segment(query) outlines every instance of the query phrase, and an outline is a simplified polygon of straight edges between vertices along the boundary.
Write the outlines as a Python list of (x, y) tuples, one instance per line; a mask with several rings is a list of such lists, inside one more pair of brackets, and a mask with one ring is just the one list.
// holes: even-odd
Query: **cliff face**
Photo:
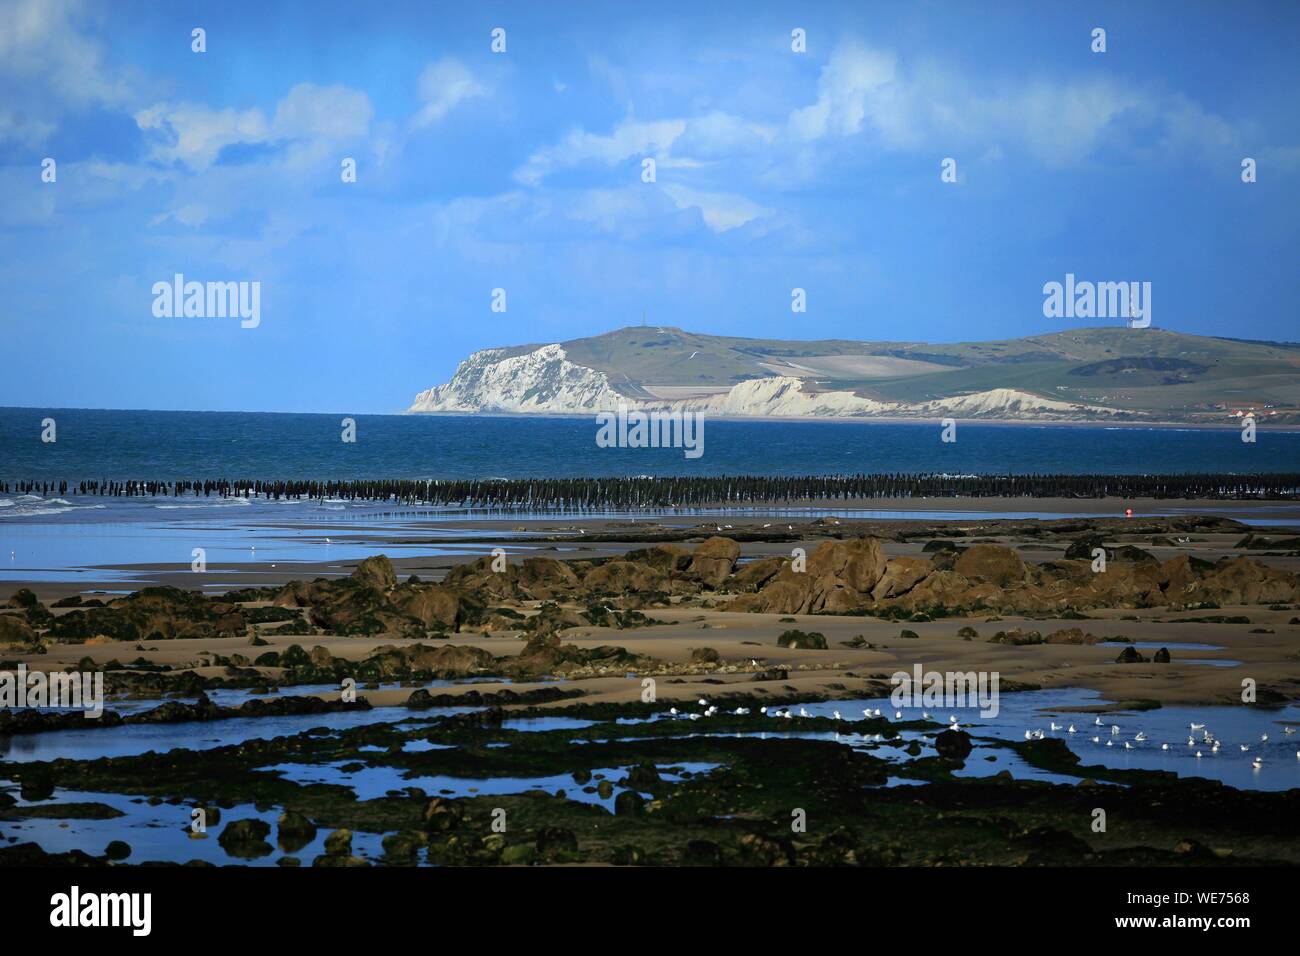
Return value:
[(621, 398), (610, 386), (604, 373), (569, 362), (561, 345), (545, 345), (525, 354), (506, 357), (506, 349), (489, 349), (474, 353), (458, 367), (450, 382), (419, 393), (409, 410), (413, 412), (494, 412), (570, 414), (616, 408)]
[(419, 393), (410, 407), (410, 412), (495, 412), (549, 414), (586, 414), (616, 410), (621, 405), (637, 410), (694, 411), (726, 417), (857, 417), (976, 418), (1042, 420), (1083, 420), (1114, 415), (1115, 409), (1058, 401), (1013, 388), (998, 388), (917, 403), (877, 401), (846, 390), (810, 389), (801, 378), (777, 375), (744, 380), (717, 394), (673, 400), (628, 398), (613, 388), (605, 372), (570, 361), (563, 345), (549, 344), (519, 355), (500, 348), (478, 351), (460, 364), (450, 382)]

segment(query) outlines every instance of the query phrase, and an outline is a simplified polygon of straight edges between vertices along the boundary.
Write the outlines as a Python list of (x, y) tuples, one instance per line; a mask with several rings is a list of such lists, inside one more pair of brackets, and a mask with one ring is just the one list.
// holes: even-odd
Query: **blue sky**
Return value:
[[(1151, 281), (1153, 325), (1192, 333), (1295, 340), (1300, 306), (1300, 6), (1292, 3), (718, 3), (175, 3), (0, 0), (0, 335), (5, 343), (0, 405), (379, 412), (400, 410), (478, 347), (570, 339), (648, 320), (711, 333), (802, 338), (955, 341), (1031, 335), (1104, 321), (1045, 319), (1041, 286), (1072, 271), (1081, 279)], [(261, 282), (261, 321), (154, 317), (152, 285), (179, 272), (194, 280)], [(791, 288), (807, 289), (808, 312), (791, 314)], [(1241, 183), (1242, 157), (1258, 161), (1258, 182)], [(940, 182), (943, 158), (957, 160), (958, 182)], [(207, 53), (191, 52), (192, 28), (207, 30)], [(507, 312), (490, 311), (491, 289), (506, 289)], [(43, 158), (57, 160), (57, 182), (41, 182)], [(343, 158), (356, 159), (357, 182), (340, 181)], [(1091, 52), (1093, 28), (1106, 29), (1106, 53)], [(793, 28), (806, 30), (807, 52), (791, 51)], [(506, 52), (491, 52), (491, 30), (505, 29)], [(656, 182), (641, 182), (644, 158), (656, 160)]]

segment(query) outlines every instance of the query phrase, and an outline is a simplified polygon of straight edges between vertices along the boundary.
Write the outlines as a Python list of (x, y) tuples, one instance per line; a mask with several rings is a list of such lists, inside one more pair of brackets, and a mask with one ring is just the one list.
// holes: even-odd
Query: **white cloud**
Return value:
[(633, 157), (666, 152), (687, 127), (684, 120), (667, 120), (652, 122), (624, 120), (608, 135), (591, 134), (583, 130), (573, 130), (559, 143), (534, 153), (514, 175), (517, 180), (528, 185), (538, 185), (545, 176), (558, 169), (596, 162), (605, 165), (613, 165)]
[(679, 209), (698, 208), (706, 224), (714, 233), (722, 233), (737, 228), (763, 216), (771, 215), (772, 211), (740, 195), (729, 193), (699, 191), (675, 184), (665, 184), (662, 189), (674, 202)]
[(209, 168), (225, 147), (237, 144), (295, 143), (310, 146), (341, 142), (364, 136), (369, 130), (373, 109), (366, 94), (338, 85), (323, 87), (310, 84), (298, 84), (278, 103), (272, 120), (257, 108), (245, 110), (213, 109), (200, 104), (157, 105), (137, 112), (134, 117), (140, 129), (153, 134), (152, 159), (163, 162), (180, 162), (189, 168), (199, 170)]
[(413, 128), (424, 128), (436, 122), (465, 100), (486, 95), (488, 91), (463, 64), (453, 58), (445, 58), (436, 62), (428, 64), (422, 72), (418, 84), (418, 96), (422, 105), (410, 122)]
[(859, 132), (866, 116), (883, 114), (890, 87), (896, 80), (896, 63), (892, 55), (871, 50), (855, 43), (845, 43), (835, 50), (819, 77), (817, 99), (813, 104), (794, 111), (789, 118), (789, 128), (796, 138), (805, 140), (816, 139), (829, 134), (850, 135)]

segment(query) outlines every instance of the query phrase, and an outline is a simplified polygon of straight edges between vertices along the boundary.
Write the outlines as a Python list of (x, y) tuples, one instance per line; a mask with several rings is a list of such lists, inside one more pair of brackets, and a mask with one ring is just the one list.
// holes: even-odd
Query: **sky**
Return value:
[[(796, 2), (298, 3), (0, 0), (0, 405), (268, 411), (397, 412), (481, 347), (561, 341), (647, 321), (711, 334), (945, 342), (1016, 337), (1121, 321), (1045, 317), (1043, 285), (1074, 273), (1079, 280), (1151, 282), (1151, 324), (1188, 333), (1279, 340), (1300, 339), (1300, 4), (1285, 2)], [(188, 281), (259, 283), (257, 326), (229, 317), (159, 316), (154, 287), (179, 273)], [(806, 312), (791, 311), (794, 288), (805, 290)], [(1243, 159), (1254, 159), (1256, 182), (1243, 182)], [(955, 160), (955, 182), (942, 177), (944, 159)]]

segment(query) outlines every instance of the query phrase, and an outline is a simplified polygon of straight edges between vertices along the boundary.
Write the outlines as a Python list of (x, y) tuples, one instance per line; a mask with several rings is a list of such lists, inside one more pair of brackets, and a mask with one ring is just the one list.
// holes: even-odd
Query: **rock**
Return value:
[(888, 598), (897, 597), (908, 592), (934, 570), (934, 565), (930, 560), (909, 556), (902, 556), (888, 561), (883, 575), (873, 588), (871, 594), (873, 599), (877, 601)]
[(623, 790), (618, 793), (614, 805), (614, 812), (616, 816), (640, 816), (644, 813), (645, 800), (639, 793), (633, 790)]
[(656, 767), (652, 764), (638, 764), (629, 769), (627, 779), (627, 786), (640, 791), (651, 791), (662, 782)]
[(827, 650), (828, 646), (825, 636), (818, 632), (807, 633), (797, 630), (788, 630), (778, 637), (777, 644), (781, 647), (796, 649), (808, 649)]
[(705, 585), (716, 589), (730, 575), (740, 554), (740, 547), (733, 539), (716, 536), (707, 539), (697, 547), (687, 570), (698, 577)]
[(613, 794), (613, 785), (608, 779), (598, 781), (597, 788), (597, 794), (603, 799), (609, 799)]
[(722, 851), (720, 846), (712, 841), (702, 840), (690, 840), (685, 847), (684, 863), (688, 865), (703, 866), (720, 866), (722, 862)]
[(578, 847), (576, 834), (571, 830), (559, 827), (544, 827), (538, 831), (535, 844), (538, 857), (544, 861), (555, 862), (576, 858)]
[(1152, 659), (1155, 663), (1171, 663), (1171, 655), (1167, 648), (1162, 647), (1156, 651)]
[(431, 830), (440, 831), (449, 831), (457, 828), (465, 818), (465, 811), (458, 802), (440, 797), (434, 797), (426, 806), (423, 816), (426, 827)]
[(1116, 659), (1117, 663), (1125, 664), (1132, 663), (1147, 663), (1149, 659), (1142, 655), (1133, 646), (1125, 646)]
[(34, 593), (29, 588), (20, 588), (10, 597), (7, 603), (7, 607), (22, 608), (28, 608), (35, 607), (39, 603)]
[(334, 831), (327, 836), (324, 843), (324, 849), (327, 856), (351, 856), (352, 832), (344, 827)]
[(777, 556), (771, 556), (752, 561), (736, 570), (727, 583), (728, 590), (740, 592), (753, 592), (758, 590), (779, 573), (784, 565), (788, 563), (789, 559)]
[(1026, 582), (1027, 568), (1021, 558), (1014, 550), (1000, 545), (986, 544), (976, 544), (969, 548), (958, 557), (952, 569), (969, 581), (992, 584), (1000, 589), (1022, 585)]
[(385, 835), (382, 840), (382, 844), (385, 856), (389, 862), (410, 864), (415, 863), (419, 850), (428, 845), (428, 838), (424, 833), (409, 830)]
[(293, 810), (286, 809), (280, 816), (278, 820), (278, 842), (281, 848), (288, 853), (294, 853), (306, 846), (316, 838), (317, 828), (305, 815)]
[(711, 663), (715, 664), (720, 662), (721, 656), (717, 650), (709, 647), (691, 649), (690, 656), (691, 663)]
[(381, 591), (385, 591), (395, 587), (397, 583), (396, 575), (392, 565), (387, 556), (381, 554), (369, 557), (360, 563), (350, 576), (352, 580), (364, 586)]
[(615, 865), (626, 866), (644, 865), (646, 857), (644, 850), (638, 846), (622, 845), (615, 848), (610, 861)]
[(19, 645), (24, 646), (37, 645), (39, 641), (37, 633), (26, 621), (19, 617), (9, 614), (0, 615), (0, 644)]
[(109, 860), (116, 861), (126, 860), (131, 854), (132, 850), (129, 844), (124, 841), (118, 840), (112, 840), (107, 845), (105, 851), (105, 855)]
[(871, 601), (871, 591), (885, 573), (886, 562), (878, 539), (865, 537), (843, 541), (829, 541), (819, 545), (808, 558), (806, 570), (800, 573), (789, 563), (756, 594), (739, 596), (729, 607), (736, 610), (784, 614), (817, 613), (844, 613), (860, 609)]
[(970, 735), (964, 731), (948, 729), (938, 734), (935, 741), (935, 747), (940, 756), (951, 759), (963, 760), (971, 753), (973, 746)]
[(270, 832), (270, 825), (260, 819), (250, 818), (231, 821), (223, 829), (218, 839), (219, 844), (231, 855), (242, 858), (255, 858), (271, 854), (274, 848), (265, 840)]
[(503, 848), (501, 855), (501, 864), (506, 865), (529, 865), (538, 857), (535, 847), (525, 844), (515, 844)]
[(1045, 639), (1045, 643), (1052, 644), (1089, 645), (1100, 643), (1101, 637), (1085, 632), (1079, 628), (1073, 627), (1052, 632)]

